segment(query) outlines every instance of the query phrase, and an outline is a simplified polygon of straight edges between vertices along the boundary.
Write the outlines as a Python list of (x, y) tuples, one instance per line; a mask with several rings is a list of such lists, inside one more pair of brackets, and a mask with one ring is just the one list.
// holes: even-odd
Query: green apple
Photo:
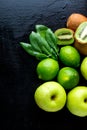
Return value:
[(36, 104), (40, 107), (38, 108), (40, 108), (45, 111), (50, 112), (54, 112), (58, 111), (63, 108), (66, 102), (66, 93), (63, 87), (58, 83), (54, 81), (49, 81), (47, 82), (46, 82), (40, 85), (36, 90), (34, 96)]
[(82, 62), (81, 65), (80, 69), (81, 71), (82, 76), (87, 80), (87, 57), (85, 57)]
[(68, 110), (73, 114), (77, 116), (82, 117), (87, 116), (87, 87), (85, 86), (78, 86), (74, 88), (70, 91), (69, 92), (67, 96), (67, 104), (66, 102)]

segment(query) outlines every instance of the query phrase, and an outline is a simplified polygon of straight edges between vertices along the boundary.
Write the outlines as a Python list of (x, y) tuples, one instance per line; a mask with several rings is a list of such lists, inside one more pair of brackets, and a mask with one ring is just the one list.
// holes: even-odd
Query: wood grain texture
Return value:
[[(17, 128), (26, 130), (39, 129), (37, 130), (48, 129), (68, 129), (66, 130), (74, 129), (78, 128), (87, 129), (87, 125), (86, 125), (85, 121), (87, 121), (87, 118), (79, 118), (72, 115), (65, 108), (61, 111), (56, 113), (47, 113), (39, 109), (36, 105), (33, 98), (34, 92), (37, 87), (43, 81), (39, 81), (37, 77), (35, 69), (38, 62), (35, 58), (29, 55), (20, 47), (19, 43), (20, 41), (29, 42), (29, 41), (28, 37), (30, 33), (34, 28), (36, 24), (43, 24), (49, 27), (54, 31), (59, 28), (67, 26), (66, 25), (66, 21), (69, 15), (74, 12), (81, 13), (87, 16), (87, 4), (86, 0), (31, 0), (0, 0), (0, 93), (1, 109), (0, 113), (1, 121), (1, 129), (12, 130), (17, 130)], [(87, 85), (83, 78), (81, 84), (86, 85)]]

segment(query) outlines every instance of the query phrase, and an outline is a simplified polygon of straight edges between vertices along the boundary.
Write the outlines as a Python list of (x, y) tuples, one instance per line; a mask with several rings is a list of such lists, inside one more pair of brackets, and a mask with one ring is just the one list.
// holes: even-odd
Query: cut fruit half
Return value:
[(78, 49), (78, 51), (84, 55), (87, 55), (87, 22), (84, 22), (80, 24), (75, 33), (75, 42), (74, 46)]
[(73, 43), (74, 41), (74, 32), (70, 29), (64, 28), (60, 28), (62, 29), (57, 29), (55, 32), (55, 34), (58, 40), (57, 44), (60, 45), (69, 45)]

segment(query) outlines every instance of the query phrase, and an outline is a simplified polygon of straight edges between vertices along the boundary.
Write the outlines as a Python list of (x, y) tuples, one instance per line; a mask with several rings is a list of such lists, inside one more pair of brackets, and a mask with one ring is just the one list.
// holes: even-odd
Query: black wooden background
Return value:
[[(35, 69), (38, 62), (35, 58), (29, 55), (20, 47), (19, 42), (21, 41), (28, 42), (28, 37), (31, 31), (35, 29), (36, 28), (34, 28), (36, 24), (43, 24), (51, 28), (53, 31), (59, 28), (67, 26), (66, 25), (66, 21), (68, 17), (70, 14), (75, 12), (77, 13), (81, 13), (87, 16), (87, 1), (85, 0), (30, 0), (0, 0), (0, 121), (0, 130), (15, 130), (19, 129), (28, 130), (36, 129), (40, 130), (45, 129), (51, 129), (51, 128), (55, 130), (62, 129), (70, 130), (73, 129), (80, 129), (84, 130), (87, 129), (87, 117), (82, 118), (74, 116), (67, 111), (66, 107), (62, 110), (58, 112), (54, 113), (48, 113), (38, 108), (34, 101), (34, 98), (33, 98), (35, 90), (39, 84), (43, 81), (38, 80)], [(87, 83), (83, 80), (82, 79), (82, 84), (86, 85)]]

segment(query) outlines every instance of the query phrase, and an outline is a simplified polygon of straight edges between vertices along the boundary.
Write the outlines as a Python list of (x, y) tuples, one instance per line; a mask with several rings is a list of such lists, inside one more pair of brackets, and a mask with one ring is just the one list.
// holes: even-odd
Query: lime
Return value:
[(80, 68), (82, 76), (87, 80), (87, 57), (85, 57), (82, 62)]
[(75, 87), (79, 82), (79, 74), (77, 70), (71, 67), (64, 67), (60, 69), (57, 77), (57, 81), (66, 89), (71, 89)]
[(59, 70), (59, 65), (58, 61), (55, 60), (50, 58), (47, 58), (43, 60), (38, 63), (36, 70), (37, 74), (39, 79), (45, 80), (48, 81), (46, 80), (51, 80), (55, 78)]
[(80, 64), (80, 54), (79, 53), (74, 47), (70, 46), (64, 46), (62, 47), (61, 48), (59, 53), (59, 57), (62, 63), (67, 66), (72, 67), (78, 67)]

